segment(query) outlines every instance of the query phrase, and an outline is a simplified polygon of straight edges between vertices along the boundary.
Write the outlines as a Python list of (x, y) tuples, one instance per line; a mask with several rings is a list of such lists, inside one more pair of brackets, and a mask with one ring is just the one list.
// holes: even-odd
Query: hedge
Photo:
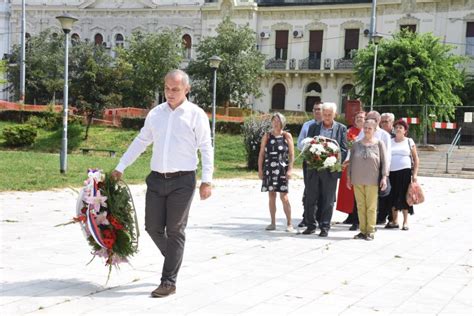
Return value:
[(121, 120), (121, 125), (123, 128), (127, 128), (131, 129), (138, 130), (142, 128), (144, 124), (145, 118), (135, 117), (122, 117)]
[[(23, 123), (27, 122), (30, 118), (35, 117), (42, 119), (51, 120), (56, 119), (59, 125), (62, 125), (62, 111), (61, 113), (46, 111), (29, 111), (7, 110), (0, 110), (0, 121), (10, 121), (19, 123)], [(68, 124), (77, 123), (82, 123), (82, 118), (78, 116), (72, 115), (68, 115)]]
[[(216, 132), (221, 133), (235, 135), (240, 135), (242, 132), (243, 122), (223, 121), (216, 121)], [(123, 117), (121, 120), (121, 124), (123, 128), (127, 128), (137, 130), (141, 129), (143, 127), (145, 119), (141, 118)], [(298, 136), (303, 125), (294, 123), (290, 123), (286, 125), (285, 130), (289, 131), (293, 136)]]

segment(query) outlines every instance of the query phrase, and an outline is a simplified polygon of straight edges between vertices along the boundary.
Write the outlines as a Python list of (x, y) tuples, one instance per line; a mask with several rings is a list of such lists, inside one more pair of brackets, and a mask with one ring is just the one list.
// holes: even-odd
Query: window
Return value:
[(80, 41), (80, 37), (77, 33), (73, 33), (71, 36), (71, 43), (73, 46), (77, 45)]
[(286, 60), (287, 60), (288, 42), (288, 37), (289, 31), (287, 30), (279, 30), (281, 31), (276, 31), (275, 46), (275, 59)]
[(404, 25), (400, 25), (400, 30), (406, 30), (412, 32), (412, 33), (416, 33), (416, 24), (408, 24)]
[(99, 33), (97, 33), (94, 37), (94, 41), (95, 45), (102, 45), (103, 43), (103, 36)]
[(354, 51), (358, 51), (359, 41), (359, 29), (346, 29), (345, 32), (344, 56), (345, 59), (352, 59), (354, 56)]
[(190, 35), (189, 34), (185, 34), (182, 38), (183, 44), (183, 57), (186, 59), (191, 59), (192, 40)]
[(343, 86), (341, 90), (341, 113), (345, 113), (346, 111), (346, 101), (350, 99), (349, 94), (354, 87), (352, 84), (347, 84)]
[(308, 63), (309, 69), (320, 69), (321, 57), (322, 48), (323, 42), (323, 32), (322, 30), (319, 30), (315, 31), (310, 31), (309, 48), (309, 59)]
[(124, 38), (122, 34), (119, 33), (115, 35), (115, 46), (118, 47), (123, 48), (124, 44)]
[(307, 86), (306, 90), (306, 94), (305, 111), (308, 112), (312, 112), (313, 110), (314, 104), (317, 102), (321, 102), (321, 98), (322, 97), (318, 96), (321, 92), (322, 90), (320, 85), (316, 82), (312, 82)]
[(466, 35), (466, 55), (469, 56), (473, 56), (474, 58), (474, 22), (467, 22)]
[(272, 99), (271, 108), (274, 109), (282, 110), (284, 109), (285, 101), (285, 95), (286, 93), (284, 85), (280, 83), (273, 85), (272, 92)]
[(31, 38), (31, 37), (30, 33), (26, 32), (25, 35), (25, 49), (28, 50), (29, 48), (29, 41)]

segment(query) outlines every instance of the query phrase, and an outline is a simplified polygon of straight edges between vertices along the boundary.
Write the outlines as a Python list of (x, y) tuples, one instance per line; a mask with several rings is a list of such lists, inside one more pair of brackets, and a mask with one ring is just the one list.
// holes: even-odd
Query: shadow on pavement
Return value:
[[(149, 288), (156, 287), (156, 284), (150, 283), (135, 283), (121, 286), (105, 287), (99, 284), (76, 279), (39, 279), (21, 282), (10, 282), (0, 283), (0, 295), (4, 297), (24, 296), (31, 297), (43, 297), (66, 296), (85, 296), (89, 295), (113, 297), (142, 295), (151, 293), (150, 292)], [(148, 289), (145, 291), (134, 291), (135, 289), (139, 289), (143, 287)]]

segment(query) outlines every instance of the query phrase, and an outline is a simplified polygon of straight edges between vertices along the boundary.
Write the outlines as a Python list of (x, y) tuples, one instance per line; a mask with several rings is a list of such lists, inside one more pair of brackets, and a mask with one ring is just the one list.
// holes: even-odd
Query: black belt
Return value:
[(195, 171), (180, 171), (168, 173), (161, 173), (156, 171), (152, 171), (152, 173), (161, 177), (167, 179), (178, 177), (195, 173)]

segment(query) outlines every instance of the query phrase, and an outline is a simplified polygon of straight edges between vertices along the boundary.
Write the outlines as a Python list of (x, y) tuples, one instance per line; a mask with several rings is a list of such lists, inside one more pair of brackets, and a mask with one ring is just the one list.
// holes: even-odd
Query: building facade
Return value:
[[(368, 46), (372, 0), (221, 0), (94, 0), (85, 1), (41, 0), (27, 0), (26, 28), (27, 36), (36, 34), (49, 27), (62, 32), (55, 17), (66, 11), (79, 19), (71, 33), (73, 38), (93, 41), (113, 50), (116, 46), (127, 45), (127, 40), (134, 31), (157, 32), (165, 28), (179, 28), (186, 45), (185, 57), (189, 60), (195, 56), (195, 48), (203, 36), (214, 36), (217, 25), (228, 15), (238, 25), (249, 25), (256, 33), (256, 44), (259, 50), (267, 56), (264, 66), (271, 76), (261, 82), (262, 98), (249, 98), (249, 105), (260, 111), (279, 110), (306, 111), (312, 108), (313, 103), (319, 99), (336, 102), (342, 112), (349, 92), (353, 87), (353, 58), (359, 49)], [(403, 27), (418, 32), (432, 32), (445, 42), (457, 46), (454, 54), (471, 56), (467, 67), (469, 72), (474, 73), (474, 0), (377, 0), (376, 31), (388, 38)], [(0, 10), (0, 18), (9, 20), (0, 23), (10, 36), (2, 36), (4, 51), (20, 40), (21, 0), (5, 1), (5, 14)]]

